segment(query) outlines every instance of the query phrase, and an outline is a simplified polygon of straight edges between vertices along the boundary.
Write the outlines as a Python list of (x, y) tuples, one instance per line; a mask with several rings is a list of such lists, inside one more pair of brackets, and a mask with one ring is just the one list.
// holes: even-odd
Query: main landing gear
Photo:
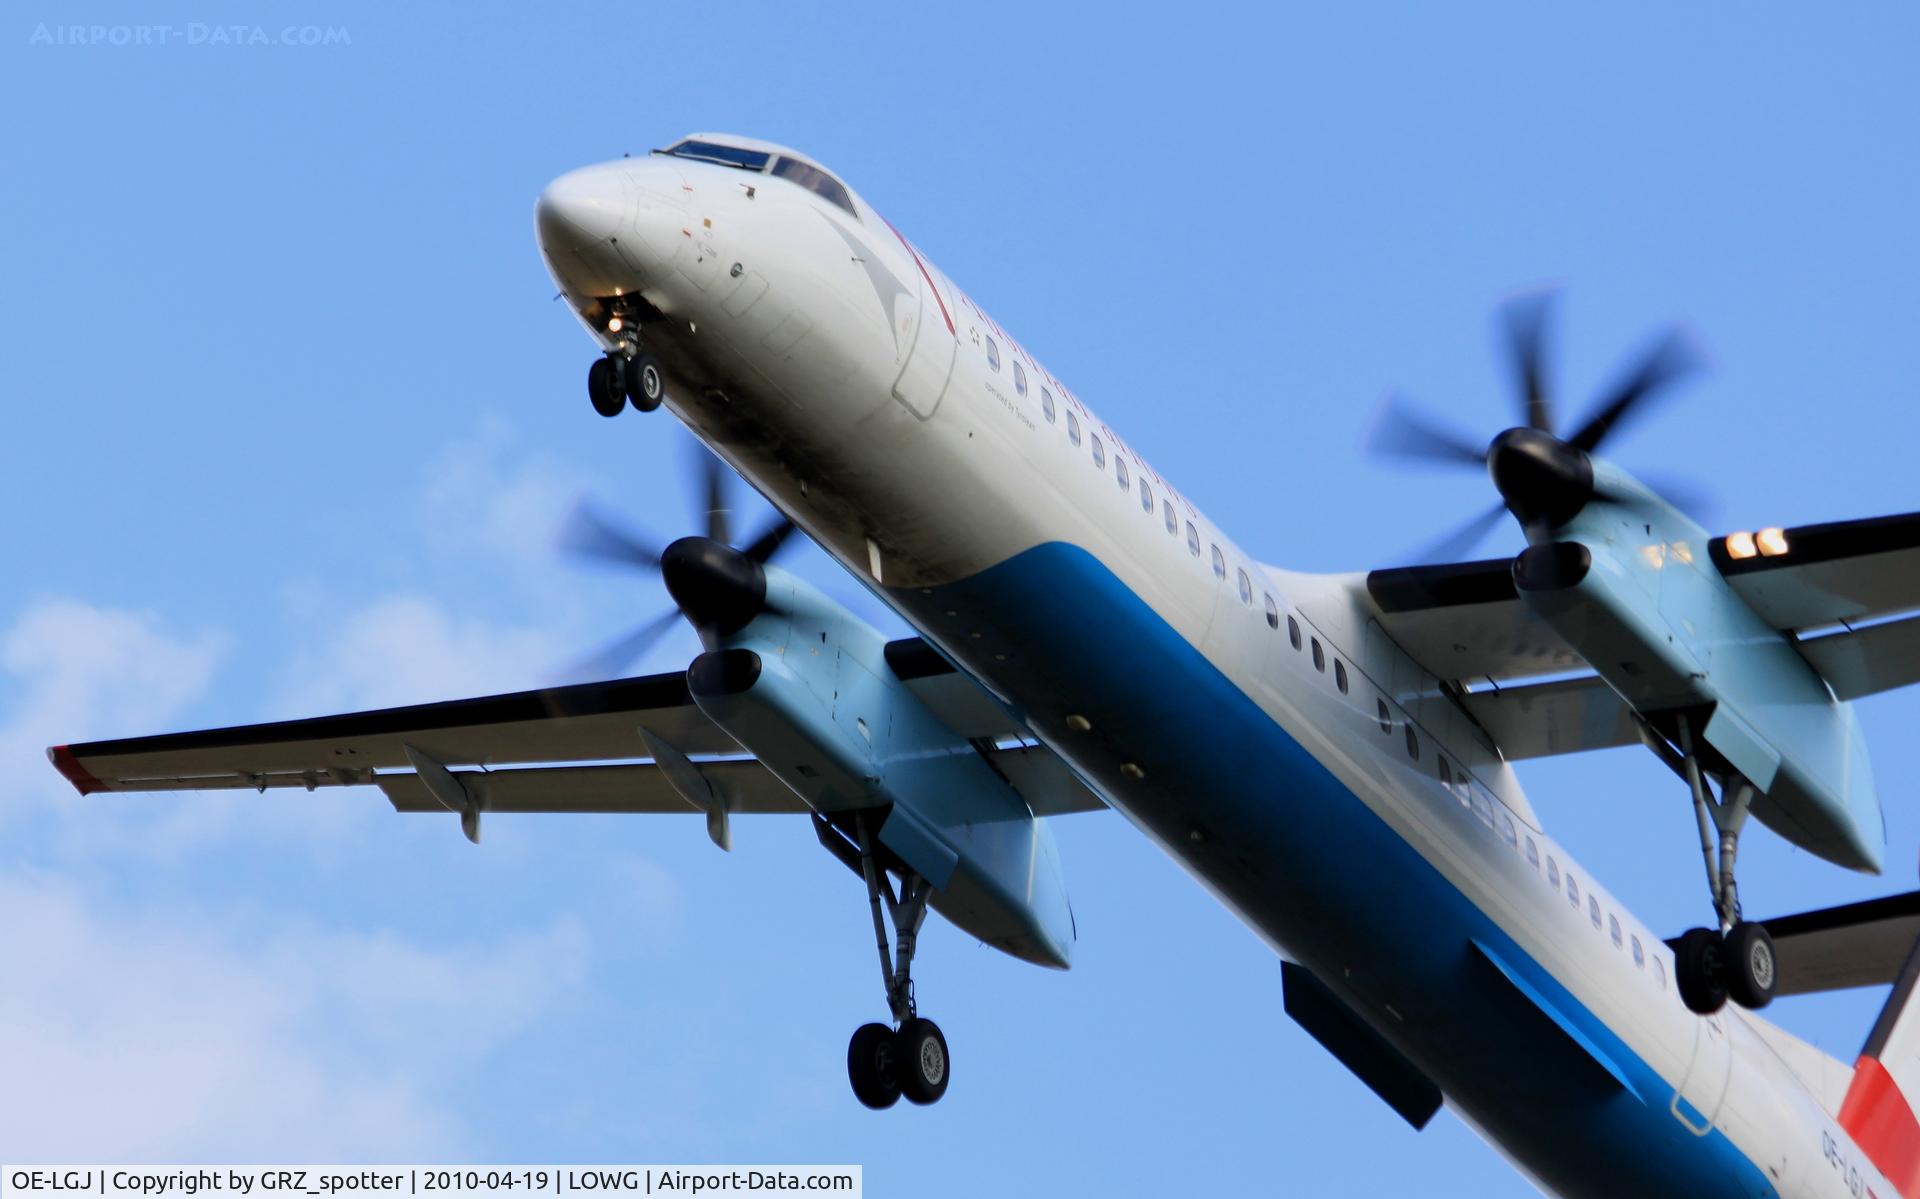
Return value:
[(1729, 1000), (1754, 1011), (1766, 1007), (1773, 997), (1777, 979), (1777, 965), (1773, 941), (1763, 925), (1743, 921), (1735, 874), (1739, 837), (1750, 811), (1755, 788), (1735, 773), (1721, 779), (1719, 800), (1711, 793), (1696, 750), (1689, 721), (1684, 714), (1678, 718), (1679, 755), (1643, 724), (1643, 739), (1686, 779), (1691, 791), (1710, 890), (1719, 922), (1718, 928), (1693, 928), (1674, 942), (1676, 986), (1685, 1006), (1703, 1016), (1717, 1011)]
[(589, 369), (588, 390), (593, 407), (603, 418), (618, 416), (630, 400), (637, 411), (648, 412), (658, 408), (664, 397), (664, 374), (658, 360), (650, 353), (615, 351), (595, 360)]
[[(855, 813), (860, 868), (867, 887), (885, 991), (895, 1025), (869, 1023), (854, 1031), (848, 1050), (848, 1073), (856, 1099), (871, 1109), (890, 1108), (902, 1095), (915, 1104), (933, 1104), (946, 1093), (950, 1077), (950, 1058), (946, 1040), (936, 1024), (918, 1016), (910, 972), (919, 930), (925, 919), (931, 886), (917, 874), (908, 873), (896, 898), (892, 881), (876, 861), (864, 813)], [(895, 931), (895, 949), (889, 954), (886, 924), (890, 917)]]

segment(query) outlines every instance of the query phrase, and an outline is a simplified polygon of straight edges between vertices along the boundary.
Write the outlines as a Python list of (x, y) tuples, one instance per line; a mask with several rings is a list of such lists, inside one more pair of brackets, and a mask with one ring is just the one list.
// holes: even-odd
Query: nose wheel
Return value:
[[(902, 1096), (919, 1105), (935, 1104), (946, 1092), (950, 1078), (950, 1053), (942, 1031), (930, 1020), (918, 1016), (910, 972), (919, 930), (925, 919), (931, 886), (917, 874), (907, 873), (897, 897), (891, 879), (876, 861), (864, 813), (855, 813), (861, 873), (866, 883), (886, 997), (896, 1024), (867, 1023), (854, 1032), (848, 1048), (848, 1076), (856, 1098), (870, 1109), (888, 1109)], [(890, 919), (895, 933), (893, 950), (890, 954), (886, 927)]]
[(665, 376), (659, 361), (650, 353), (641, 352), (630, 355), (617, 351), (595, 360), (589, 368), (588, 391), (593, 408), (599, 415), (609, 418), (619, 416), (629, 402), (640, 412), (651, 412), (659, 407), (665, 396)]

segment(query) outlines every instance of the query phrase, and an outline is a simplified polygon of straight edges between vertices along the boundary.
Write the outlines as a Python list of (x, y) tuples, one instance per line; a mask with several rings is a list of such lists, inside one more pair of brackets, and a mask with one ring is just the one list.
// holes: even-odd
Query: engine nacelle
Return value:
[(700, 709), (816, 810), (850, 828), (844, 818), (856, 810), (870, 813), (878, 843), (933, 885), (932, 907), (969, 934), (1022, 960), (1059, 968), (1068, 967), (1074, 928), (1057, 850), (1047, 825), (973, 745), (928, 711), (884, 660), (884, 636), (789, 573), (767, 566), (767, 610), (694, 661), (688, 672), (689, 691)]
[(1713, 767), (1736, 771), (1755, 786), (1754, 814), (1786, 839), (1844, 867), (1878, 871), (1884, 844), (1884, 826), (1861, 732), (1850, 705), (1839, 701), (1783, 634), (1766, 624), (1727, 584), (1708, 557), (1706, 535), (1623, 473), (1596, 461), (1607, 494), (1646, 493), (1644, 506), (1598, 500), (1515, 560), (1514, 581), (1523, 601), (1576, 649), (1623, 699), (1671, 738), (1684, 714)]

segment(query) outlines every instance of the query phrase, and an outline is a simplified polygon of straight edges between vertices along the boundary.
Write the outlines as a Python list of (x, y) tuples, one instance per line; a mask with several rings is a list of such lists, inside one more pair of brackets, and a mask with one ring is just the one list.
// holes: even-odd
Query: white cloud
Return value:
[(557, 631), (534, 625), (511, 625), (455, 616), (444, 602), (419, 594), (394, 594), (350, 609), (328, 628), (322, 629), (294, 656), (278, 707), (291, 713), (315, 714), (405, 703), (426, 702), (537, 686), (548, 681), (569, 646)]
[(560, 523), (587, 485), (581, 470), (544, 451), (524, 449), (519, 433), (505, 420), (488, 416), (474, 435), (449, 445), (428, 465), (420, 506), (421, 527), (426, 545), (436, 551), (476, 551), (547, 569), (553, 566), (555, 535)]
[(565, 920), (542, 932), (512, 934), (486, 944), (431, 950), (396, 934), (325, 931), (285, 922), (251, 934), (205, 914), (104, 912), (66, 886), (34, 877), (0, 877), (0, 944), (6, 944), (7, 985), (0, 988), (0, 1160), (419, 1160), (471, 1154), (460, 1119), (450, 1116), (468, 1076), (483, 1069), (486, 1056), (550, 1012), (586, 976), (587, 938), (578, 925)]
[(0, 795), (0, 814), (67, 791), (44, 755), (48, 745), (157, 729), (164, 726), (204, 693), (220, 653), (220, 638), (205, 632), (184, 636), (172, 634), (153, 615), (105, 609), (74, 600), (54, 599), (31, 605), (0, 639), (0, 666), (15, 682), (5, 724), (0, 724), (0, 766), (8, 781)]

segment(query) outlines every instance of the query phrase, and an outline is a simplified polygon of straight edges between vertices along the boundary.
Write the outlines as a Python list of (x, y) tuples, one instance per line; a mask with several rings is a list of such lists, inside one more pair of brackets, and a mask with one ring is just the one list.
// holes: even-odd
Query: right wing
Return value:
[[(696, 812), (703, 806), (680, 796), (688, 789), (729, 812), (805, 812), (810, 809), (694, 705), (681, 672), (316, 718), (53, 747), (48, 756), (79, 793), (378, 785), (398, 811), (609, 812)], [(1049, 750), (1037, 745), (991, 696), (916, 638), (889, 644), (886, 658), (921, 703), (973, 744), (1039, 816), (1098, 810), (1105, 806)], [(673, 777), (682, 762), (698, 776)]]
[(83, 795), (94, 792), (340, 786), (374, 783), (376, 771), (410, 769), (409, 745), (447, 766), (631, 760), (650, 756), (636, 731), (642, 723), (686, 754), (741, 755), (741, 748), (694, 707), (681, 674), (661, 675), (308, 719), (55, 747), (48, 752), (57, 768)]

